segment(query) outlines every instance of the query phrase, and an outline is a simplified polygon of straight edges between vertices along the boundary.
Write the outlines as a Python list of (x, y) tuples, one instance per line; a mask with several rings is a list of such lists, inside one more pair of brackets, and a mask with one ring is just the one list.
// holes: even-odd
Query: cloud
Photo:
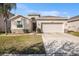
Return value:
[(24, 5), (25, 4), (17, 4), (17, 9), (24, 10), (29, 10), (29, 7)]
[(17, 9), (18, 10), (14, 11), (17, 15), (18, 14), (24, 15), (32, 13), (37, 13), (42, 15), (53, 16), (64, 16), (69, 17), (68, 14), (68, 12), (64, 12), (56, 10), (39, 10), (41, 9), (38, 10), (32, 9), (27, 6), (23, 4), (17, 4)]
[(27, 10), (28, 14), (31, 13), (37, 13), (43, 15), (47, 15), (56, 16), (60, 15), (60, 12), (58, 11), (48, 11), (44, 10), (46, 11), (34, 10)]
[(48, 15), (55, 16), (59, 16), (60, 14), (60, 12), (58, 11), (41, 11), (39, 12), (43, 15)]
[(36, 10), (28, 9), (26, 11), (27, 14), (34, 13), (35, 13), (47, 16), (61, 16), (70, 17), (68, 14), (68, 12), (64, 12), (53, 10), (49, 11), (43, 10), (45, 11), (40, 10)]
[(28, 15), (30, 13), (36, 13), (47, 16), (61, 16), (70, 17), (68, 14), (68, 12), (56, 11), (55, 10), (49, 11), (44, 10), (46, 11), (36, 10), (29, 9), (31, 10), (27, 10)]

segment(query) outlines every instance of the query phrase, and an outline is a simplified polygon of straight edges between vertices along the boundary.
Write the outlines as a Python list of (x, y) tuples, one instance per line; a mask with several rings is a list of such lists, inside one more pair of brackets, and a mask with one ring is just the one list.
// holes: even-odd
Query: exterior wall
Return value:
[(21, 16), (19, 19), (18, 17), (15, 21), (15, 19), (11, 20), (11, 29), (24, 29), (24, 23), (23, 25), (24, 20), (22, 20), (23, 28), (17, 28), (16, 23), (17, 21), (21, 21)]
[(74, 22), (69, 22), (67, 23), (68, 31), (72, 31), (79, 32), (79, 21), (72, 21)]
[[(15, 21), (15, 19), (11, 20), (11, 32), (14, 33), (24, 33), (25, 31), (23, 30), (29, 30), (27, 31), (31, 32), (31, 24), (30, 20), (26, 19), (27, 18), (22, 19), (22, 17), (17, 18)], [(22, 21), (22, 23), (23, 27), (21, 28), (17, 28), (16, 22), (18, 21)]]
[(45, 20), (37, 20), (37, 30), (38, 28), (41, 29), (42, 22), (43, 23), (63, 23), (63, 28), (65, 28), (66, 22), (67, 21), (58, 21), (54, 20), (56, 21), (51, 20), (53, 21), (49, 20), (51, 21)]
[(24, 24), (24, 29), (28, 29), (30, 31), (28, 32), (32, 32), (32, 23), (30, 19), (25, 19)]

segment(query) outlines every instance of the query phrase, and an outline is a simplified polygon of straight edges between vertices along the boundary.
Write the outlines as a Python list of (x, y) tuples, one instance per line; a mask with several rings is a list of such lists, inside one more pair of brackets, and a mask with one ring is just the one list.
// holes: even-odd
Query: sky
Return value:
[(79, 3), (17, 3), (16, 9), (12, 9), (11, 12), (15, 14), (20, 15), (27, 16), (28, 14), (35, 13), (47, 16), (59, 16), (70, 17), (74, 16), (79, 15)]

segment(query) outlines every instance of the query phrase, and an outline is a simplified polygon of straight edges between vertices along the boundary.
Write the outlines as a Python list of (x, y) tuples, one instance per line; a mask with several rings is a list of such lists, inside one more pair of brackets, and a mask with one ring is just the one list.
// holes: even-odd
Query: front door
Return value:
[(33, 32), (36, 32), (36, 22), (33, 22)]

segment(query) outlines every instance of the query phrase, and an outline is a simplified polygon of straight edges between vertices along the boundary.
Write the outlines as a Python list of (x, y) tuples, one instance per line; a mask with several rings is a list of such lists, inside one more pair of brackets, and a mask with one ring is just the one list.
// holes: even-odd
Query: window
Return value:
[(17, 21), (17, 28), (22, 28), (23, 26), (21, 21)]

